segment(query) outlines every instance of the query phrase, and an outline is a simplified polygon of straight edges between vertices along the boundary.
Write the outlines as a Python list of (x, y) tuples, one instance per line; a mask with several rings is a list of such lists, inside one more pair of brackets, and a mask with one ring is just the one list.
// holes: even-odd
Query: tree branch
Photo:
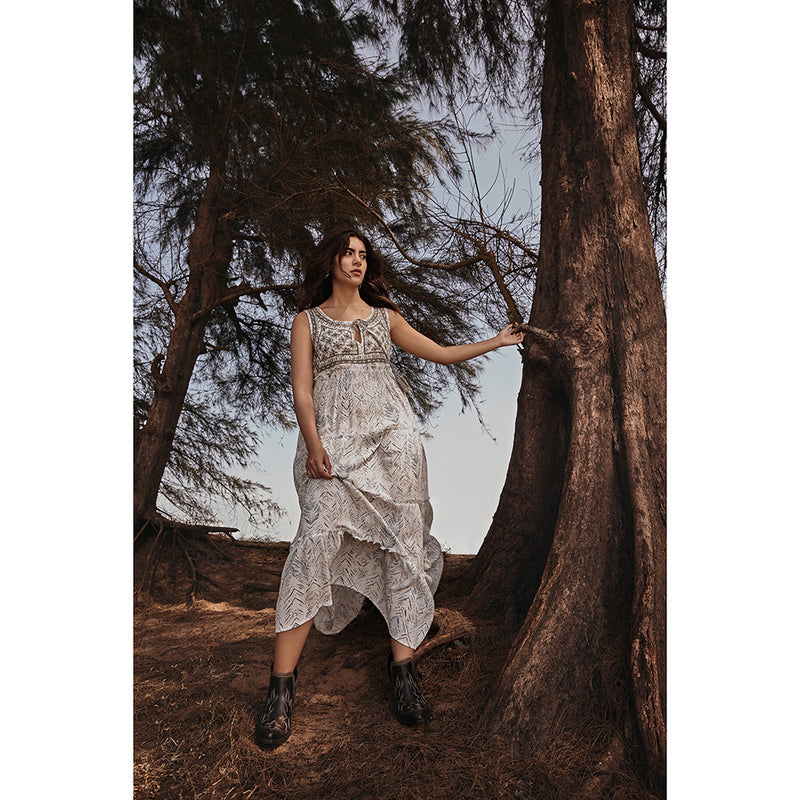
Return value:
[(535, 261), (537, 261), (539, 254), (527, 246), (519, 239), (507, 231), (499, 228), (489, 222), (483, 223), (487, 229), (491, 230), (496, 236), (512, 244), (526, 254)]
[(515, 325), (514, 332), (521, 331), (527, 334), (532, 340), (533, 344), (539, 348), (541, 352), (537, 353), (530, 348), (522, 353), (527, 356), (535, 360), (543, 360), (550, 363), (556, 362), (562, 364), (571, 360), (571, 353), (566, 341), (557, 335), (543, 329), (521, 323)]
[[(388, 222), (370, 205), (340, 181), (342, 188), (364, 208), (378, 219), (403, 257), (410, 262), (421, 267), (451, 270), (482, 262), (486, 263), (492, 274), (505, 304), (509, 320), (516, 324), (522, 323), (522, 317), (514, 299), (506, 284), (498, 265), (494, 252), (486, 246), (485, 235), (486, 230), (490, 230), (497, 236), (515, 244), (530, 256), (537, 257), (534, 253), (511, 235), (484, 221), (479, 223), (484, 234), (483, 242), (462, 227), (453, 226), (442, 220), (438, 221), (454, 234), (470, 241), (477, 251), (475, 256), (450, 265), (414, 259), (401, 245)], [(456, 220), (463, 225), (465, 220)]]
[(656, 107), (651, 98), (647, 90), (642, 83), (637, 80), (637, 91), (645, 106), (650, 112), (663, 132), (666, 133), (667, 123), (665, 118)]
[(257, 296), (268, 291), (276, 291), (294, 289), (299, 288), (300, 284), (273, 284), (254, 287), (245, 282), (237, 286), (232, 287), (230, 292), (199, 311), (195, 312), (192, 317), (193, 322), (206, 316), (219, 306), (236, 301), (245, 296)]
[(232, 238), (235, 240), (240, 240), (253, 241), (262, 243), (266, 243), (266, 239), (264, 237), (256, 235), (248, 234), (242, 232), (232, 233)]
[(666, 52), (658, 49), (652, 48), (645, 44), (638, 35), (636, 36), (637, 50), (643, 55), (647, 57), (659, 59), (666, 59)]
[(177, 309), (177, 303), (172, 295), (166, 282), (146, 270), (141, 266), (136, 258), (134, 258), (134, 266), (137, 271), (151, 281), (160, 287), (169, 306), (173, 313), (176, 313)]
[(339, 181), (342, 188), (358, 203), (378, 220), (384, 228), (392, 240), (398, 250), (405, 259), (416, 266), (446, 270), (452, 270), (472, 265), (485, 260), (483, 256), (477, 255), (471, 258), (449, 265), (436, 262), (424, 261), (416, 259), (408, 253), (401, 245), (388, 222), (370, 205), (343, 183)]
[(490, 249), (485, 254), (487, 262), (504, 301), (507, 307), (507, 311), (510, 322), (520, 325), (522, 322), (522, 317), (516, 304), (501, 274), (493, 251)]

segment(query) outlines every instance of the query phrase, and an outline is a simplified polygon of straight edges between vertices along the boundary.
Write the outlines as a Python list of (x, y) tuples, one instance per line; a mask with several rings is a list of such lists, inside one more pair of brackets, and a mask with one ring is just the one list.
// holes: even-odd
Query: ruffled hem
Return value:
[[(342, 528), (327, 535), (298, 537), (292, 545), (283, 570), (275, 617), (276, 632), (290, 630), (313, 618), (317, 629), (328, 636), (339, 633), (359, 614), (366, 596), (385, 618), (390, 637), (415, 650), (426, 636), (434, 615), (434, 596), (442, 574), (443, 558), (440, 546), (435, 537), (428, 536), (424, 544), (424, 563), (421, 570), (404, 555), (382, 547), (381, 543), (347, 529)], [(392, 575), (391, 587), (387, 590), (386, 575)]]

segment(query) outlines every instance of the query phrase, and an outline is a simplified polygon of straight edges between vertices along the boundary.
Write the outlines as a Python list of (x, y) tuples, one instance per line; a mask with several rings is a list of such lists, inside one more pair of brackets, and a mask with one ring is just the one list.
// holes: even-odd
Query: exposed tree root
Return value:
[[(176, 561), (181, 560), (185, 566), (189, 582), (186, 598), (186, 608), (192, 607), (202, 583), (221, 589), (218, 583), (198, 569), (197, 558), (200, 553), (209, 548), (222, 559), (230, 562), (230, 557), (216, 544), (210, 535), (212, 533), (222, 533), (231, 537), (236, 528), (208, 525), (189, 524), (169, 519), (159, 514), (154, 514), (142, 522), (134, 537), (134, 546), (143, 546), (148, 539), (152, 540), (138, 584), (135, 588), (135, 597), (136, 601), (152, 597), (154, 580), (159, 566), (164, 560), (169, 559), (167, 567), (173, 588), (177, 585), (177, 574)], [(170, 541), (170, 555), (163, 554), (164, 544), (168, 537)], [(176, 554), (176, 549), (180, 551), (180, 555)]]
[(468, 639), (476, 633), (477, 629), (476, 625), (462, 614), (454, 609), (442, 609), (436, 612), (433, 627), (439, 625), (433, 638), (423, 642), (417, 649), (412, 658), (415, 665), (421, 658), (437, 648), (463, 638)]
[(134, 546), (140, 537), (148, 527), (150, 523), (149, 521), (146, 521), (141, 527), (135, 535), (134, 540)]
[(231, 534), (224, 532), (226, 536), (229, 537), (232, 544), (237, 547), (242, 548), (263, 549), (266, 543), (261, 541), (249, 541), (235, 538)]
[(256, 592), (267, 593), (277, 591), (278, 587), (276, 584), (268, 584), (257, 582), (246, 582), (243, 587), (243, 592)]
[[(136, 591), (136, 596), (139, 600), (142, 595), (149, 595), (152, 588), (152, 584), (161, 548), (164, 528), (163, 522), (158, 521), (156, 525), (156, 531), (153, 543), (148, 554), (141, 581)], [(145, 523), (137, 534), (134, 540), (135, 544), (150, 523)]]
[(414, 665), (425, 655), (426, 655), (436, 648), (450, 643), (459, 639), (468, 638), (475, 633), (475, 627), (474, 626), (461, 630), (457, 630), (446, 634), (438, 635), (434, 638), (422, 644), (417, 650), (412, 658)]
[(186, 604), (188, 607), (192, 605), (196, 598), (197, 572), (193, 558), (189, 553), (181, 537), (179, 538), (178, 543), (186, 559), (187, 565), (189, 571), (191, 583), (189, 593)]

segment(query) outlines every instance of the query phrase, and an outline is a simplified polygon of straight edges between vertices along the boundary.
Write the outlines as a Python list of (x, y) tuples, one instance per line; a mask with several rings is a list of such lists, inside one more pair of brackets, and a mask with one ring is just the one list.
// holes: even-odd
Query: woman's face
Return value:
[(343, 255), (337, 256), (331, 273), (333, 280), (337, 280), (349, 286), (360, 286), (364, 279), (367, 267), (365, 243), (355, 236), (350, 236), (348, 247)]

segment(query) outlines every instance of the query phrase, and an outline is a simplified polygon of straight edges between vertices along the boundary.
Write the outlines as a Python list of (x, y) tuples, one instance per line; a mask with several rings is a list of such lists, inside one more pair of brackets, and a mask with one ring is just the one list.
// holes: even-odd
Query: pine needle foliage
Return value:
[[(212, 173), (225, 181), (218, 221), (234, 240), (226, 277), (230, 291), (205, 315), (204, 352), (198, 360), (177, 430), (170, 459), (160, 494), (192, 517), (209, 509), (200, 498), (222, 493), (234, 504), (256, 507), (263, 487), (237, 478), (234, 469), (252, 458), (259, 437), (251, 430), (292, 424), (288, 337), (303, 261), (325, 229), (353, 223), (380, 238), (382, 228), (365, 205), (401, 226), (419, 250), (433, 234), (425, 216), (430, 184), (444, 174), (457, 178), (460, 172), (450, 144), (453, 128), (449, 122), (422, 120), (410, 110), (420, 88), (379, 55), (385, 32), (375, 15), (328, 0), (228, 0), (137, 0), (134, 6), (134, 121), (136, 308), (136, 376), (135, 419), (144, 425), (154, 390), (153, 367), (168, 345), (175, 306), (185, 298), (190, 276), (188, 252), (200, 204)], [(470, 276), (444, 276), (390, 257), (387, 278), (395, 299), (413, 324), (443, 344), (476, 339), (481, 325), (457, 299), (470, 291)], [(410, 381), (415, 409), (424, 418), (437, 408), (448, 391), (455, 386), (466, 405), (476, 397), (478, 368), (474, 363), (446, 368), (400, 357), (398, 366)], [(262, 518), (275, 511), (262, 503)]]
[[(137, 0), (134, 5), (135, 258), (150, 280), (137, 282), (137, 415), (145, 419), (153, 391), (149, 367), (169, 340), (171, 313), (167, 296), (180, 303), (189, 282), (188, 247), (210, 174), (224, 176), (220, 220), (234, 240), (226, 279), (231, 293), (206, 314), (205, 351), (195, 366), (185, 413), (174, 435), (180, 440), (191, 412), (216, 420), (219, 433), (235, 429), (219, 422), (222, 418), (257, 428), (292, 425), (288, 356), (288, 332), (303, 260), (324, 231), (341, 223), (357, 225), (374, 237), (390, 263), (386, 281), (411, 324), (443, 344), (473, 340), (504, 320), (489, 296), (492, 279), (483, 263), (452, 271), (432, 269), (425, 261), (454, 262), (468, 258), (475, 220), (449, 218), (432, 209), (430, 187), (437, 181), (462, 177), (454, 143), (469, 136), (450, 120), (421, 119), (413, 110), (425, 103), (452, 110), (466, 101), (482, 109), (505, 108), (538, 126), (546, 0), (464, 0), (359, 0), (355, 2), (255, 0)], [(664, 279), (666, 247), (665, 0), (640, 0), (637, 7), (639, 86), (636, 107), (645, 192)], [(442, 367), (397, 354), (397, 367), (411, 383), (414, 409), (425, 420), (453, 387), (467, 407), (477, 396), (479, 364)], [(496, 249), (509, 248), (504, 278), (519, 287), (522, 302), (533, 287), (536, 245), (526, 233), (527, 249), (512, 251), (508, 239), (496, 239)], [(186, 448), (174, 454), (162, 495), (188, 485)], [(399, 242), (419, 263), (399, 257), (393, 248)], [(248, 490), (239, 498), (248, 505), (256, 496)], [(230, 441), (226, 448), (235, 453), (240, 444)]]
[[(507, 109), (528, 120), (533, 130), (539, 123), (544, 45), (548, 0), (499, 0), (495, 2), (480, 0), (370, 0), (361, 4), (377, 11), (387, 28), (396, 30), (400, 38), (400, 63), (407, 74), (437, 96), (455, 105), (465, 98), (490, 112), (498, 108)], [(666, 0), (638, 0), (636, 4), (636, 40), (630, 44), (636, 51), (638, 88), (635, 105), (644, 187), (663, 283), (666, 266)], [(538, 154), (538, 145), (533, 140), (527, 151), (532, 161)]]

